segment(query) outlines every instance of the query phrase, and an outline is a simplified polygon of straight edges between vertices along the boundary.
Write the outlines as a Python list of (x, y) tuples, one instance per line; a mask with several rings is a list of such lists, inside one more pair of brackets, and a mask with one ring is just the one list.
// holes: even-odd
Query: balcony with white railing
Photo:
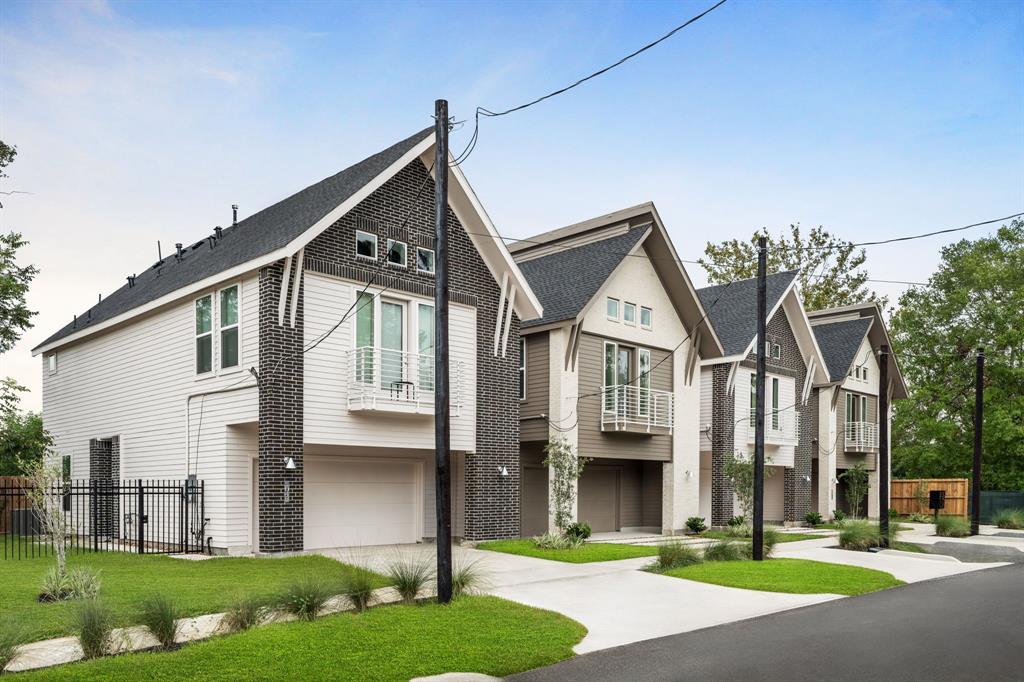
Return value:
[[(382, 412), (433, 415), (435, 395), (434, 386), (434, 355), (422, 354), (376, 347), (364, 347), (348, 352), (346, 357), (348, 384), (347, 404), (350, 412), (377, 411)], [(461, 416), (463, 388), (463, 362), (451, 360), (449, 378), (450, 407), (452, 416)]]
[[(799, 440), (799, 414), (792, 409), (775, 411), (769, 409), (765, 412), (764, 423), (765, 444), (791, 445), (796, 445)], [(747, 441), (752, 443), (755, 439), (756, 411), (750, 409), (747, 424)]]
[(852, 451), (862, 452), (877, 449), (879, 444), (878, 425), (872, 422), (854, 421), (856, 422), (846, 422), (844, 426), (845, 450)]
[(639, 387), (631, 384), (602, 388), (602, 402), (601, 429), (605, 432), (619, 432), (645, 434), (671, 434), (673, 429), (674, 411), (674, 396), (671, 392)]

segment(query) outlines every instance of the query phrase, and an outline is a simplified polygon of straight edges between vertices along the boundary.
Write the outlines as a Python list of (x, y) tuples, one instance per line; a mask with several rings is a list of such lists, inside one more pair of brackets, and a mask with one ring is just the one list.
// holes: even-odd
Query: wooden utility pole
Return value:
[(984, 348), (979, 346), (976, 361), (975, 393), (974, 436), (973, 466), (971, 500), (971, 535), (978, 535), (980, 524), (980, 509), (982, 466), (983, 395), (984, 389)]
[(767, 305), (766, 296), (766, 262), (767, 250), (765, 237), (760, 237), (758, 245), (757, 320), (756, 398), (756, 413), (754, 459), (752, 539), (752, 559), (759, 561), (763, 559), (763, 513), (764, 491), (764, 451), (766, 360), (765, 350)]
[(879, 442), (879, 456), (877, 464), (879, 476), (879, 519), (880, 543), (882, 547), (888, 547), (889, 541), (889, 401), (888, 359), (890, 352), (889, 346), (881, 344), (879, 354)]
[(436, 495), (437, 600), (441, 603), (449, 603), (452, 596), (452, 570), (450, 480), (450, 442), (448, 289), (449, 260), (447, 227), (448, 139), (448, 103), (444, 99), (435, 100), (435, 160), (434, 164), (435, 184), (435, 327), (434, 356)]

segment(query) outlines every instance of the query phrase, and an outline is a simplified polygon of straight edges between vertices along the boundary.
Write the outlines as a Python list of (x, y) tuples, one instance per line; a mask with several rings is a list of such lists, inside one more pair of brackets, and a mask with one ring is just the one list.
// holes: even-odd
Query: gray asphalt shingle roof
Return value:
[(832, 380), (842, 380), (847, 374), (854, 361), (860, 345), (872, 323), (871, 317), (819, 324), (812, 327), (815, 337)]
[(237, 226), (225, 228), (221, 239), (211, 248), (207, 239), (185, 248), (183, 258), (178, 262), (173, 254), (166, 256), (162, 266), (147, 267), (139, 273), (132, 288), (126, 284), (78, 317), (77, 325), (68, 324), (41, 343), (41, 347), (160, 298), (179, 289), (267, 254), (285, 246), (354, 194), (434, 131), (432, 126), (411, 136), (240, 221)]
[[(708, 316), (708, 320), (722, 343), (726, 356), (736, 355), (744, 352), (756, 335), (757, 331), (757, 278), (752, 278), (699, 289), (697, 294)], [(769, 311), (773, 308), (798, 274), (797, 269), (771, 274), (766, 277), (767, 307)]]
[(593, 297), (618, 265), (649, 230), (649, 225), (634, 228), (623, 234), (519, 263), (519, 267), (543, 307), (544, 314), (543, 318), (522, 322), (524, 328), (575, 318)]

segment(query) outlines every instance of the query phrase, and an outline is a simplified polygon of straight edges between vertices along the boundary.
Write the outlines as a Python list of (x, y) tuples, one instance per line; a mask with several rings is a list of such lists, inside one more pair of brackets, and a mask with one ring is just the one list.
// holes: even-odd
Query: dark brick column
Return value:
[[(303, 371), (303, 295), (300, 289), (295, 328), (291, 327), (288, 315), (283, 326), (278, 324), (278, 304), (283, 276), (283, 261), (262, 269), (260, 273), (259, 366), (258, 487), (259, 525), (259, 552), (299, 551), (303, 549)], [(287, 457), (294, 458), (295, 470), (285, 470)], [(293, 262), (292, 283), (298, 264)]]
[(119, 467), (120, 463), (119, 436), (106, 439), (91, 439), (89, 443), (89, 476), (91, 480), (90, 487), (92, 502), (95, 506), (95, 521), (97, 534), (104, 537), (114, 536), (118, 528), (119, 506), (119, 496), (114, 484), (120, 477)]
[(711, 525), (716, 526), (724, 526), (733, 515), (734, 492), (731, 482), (725, 475), (724, 467), (727, 455), (734, 452), (735, 424), (735, 396), (726, 390), (730, 364), (715, 365), (712, 370), (712, 504)]

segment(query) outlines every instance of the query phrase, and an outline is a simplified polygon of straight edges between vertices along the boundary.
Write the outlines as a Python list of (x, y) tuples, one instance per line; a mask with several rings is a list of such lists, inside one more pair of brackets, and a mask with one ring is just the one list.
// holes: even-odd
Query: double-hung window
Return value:
[(195, 300), (195, 348), (196, 374), (205, 374), (211, 372), (213, 368), (213, 295), (207, 295)]
[(222, 370), (239, 366), (240, 349), (239, 322), (239, 285), (234, 285), (220, 291), (219, 307), (220, 335), (220, 366)]

